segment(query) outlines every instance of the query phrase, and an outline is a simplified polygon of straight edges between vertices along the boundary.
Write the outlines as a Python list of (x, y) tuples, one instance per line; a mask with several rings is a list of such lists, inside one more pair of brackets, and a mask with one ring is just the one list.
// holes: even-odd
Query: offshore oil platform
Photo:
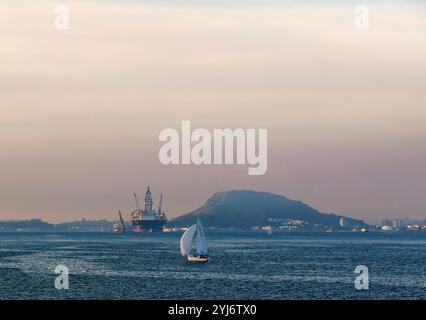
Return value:
[(152, 195), (150, 189), (149, 184), (145, 195), (145, 199), (144, 208), (142, 208), (135, 192), (134, 195), (135, 200), (137, 209), (131, 213), (131, 218), (132, 226), (134, 226), (134, 232), (162, 232), (164, 227), (167, 222), (167, 218), (163, 210), (163, 194), (160, 195), (159, 205), (157, 210), (153, 210), (153, 202)]

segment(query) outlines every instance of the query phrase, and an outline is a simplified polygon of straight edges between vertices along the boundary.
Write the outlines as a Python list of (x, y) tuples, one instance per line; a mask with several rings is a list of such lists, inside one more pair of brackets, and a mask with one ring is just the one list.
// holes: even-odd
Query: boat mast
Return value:
[(133, 193), (135, 200), (136, 204), (136, 208), (139, 210), (141, 210), (141, 207), (136, 193), (135, 192)]
[(161, 216), (162, 212), (163, 196), (163, 195), (161, 192), (159, 203), (158, 210), (158, 214), (160, 214)]
[(196, 227), (197, 225), (196, 234), (196, 253), (200, 255), (206, 255), (208, 252), (203, 228), (200, 220), (198, 219), (197, 218), (197, 222)]
[(124, 221), (122, 217), (121, 211), (119, 211), (119, 214), (118, 212), (120, 221), (122, 227), (122, 231), (125, 232), (125, 226)]

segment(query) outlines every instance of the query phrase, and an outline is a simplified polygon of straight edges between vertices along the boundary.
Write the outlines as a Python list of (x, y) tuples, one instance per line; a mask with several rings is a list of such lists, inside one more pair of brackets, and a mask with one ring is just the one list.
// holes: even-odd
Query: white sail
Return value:
[(197, 229), (196, 238), (196, 254), (199, 255), (207, 255), (208, 253), (207, 245), (206, 242), (203, 228), (200, 220), (197, 220), (197, 226), (196, 224)]
[(185, 231), (181, 238), (180, 243), (180, 249), (182, 256), (184, 256), (190, 254), (192, 250), (192, 243), (195, 233), (197, 229), (197, 225), (195, 224)]

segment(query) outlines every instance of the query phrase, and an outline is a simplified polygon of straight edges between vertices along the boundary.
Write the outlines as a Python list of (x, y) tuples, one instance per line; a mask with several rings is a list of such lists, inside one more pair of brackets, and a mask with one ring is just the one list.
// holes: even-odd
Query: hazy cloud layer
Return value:
[[(149, 182), (155, 194), (165, 193), (166, 212), (175, 216), (200, 206), (211, 193), (225, 189), (250, 188), (274, 192), (304, 201), (325, 212), (336, 212), (373, 221), (382, 217), (426, 217), (426, 5), (419, 2), (370, 2), (370, 30), (361, 32), (354, 29), (354, 4), (278, 2), (203, 6), (195, 3), (119, 1), (68, 2), (71, 13), (71, 29), (65, 32), (53, 29), (55, 1), (3, 1), (0, 5), (0, 169), (0, 219), (39, 217), (53, 221), (81, 218), (113, 218), (117, 209), (127, 212), (133, 208), (132, 191), (142, 193)], [(267, 128), (269, 132), (268, 172), (265, 176), (247, 177), (247, 167), (231, 166), (162, 166), (158, 159), (158, 134), (164, 127), (178, 128), (182, 120), (190, 120), (193, 127), (220, 128)]]

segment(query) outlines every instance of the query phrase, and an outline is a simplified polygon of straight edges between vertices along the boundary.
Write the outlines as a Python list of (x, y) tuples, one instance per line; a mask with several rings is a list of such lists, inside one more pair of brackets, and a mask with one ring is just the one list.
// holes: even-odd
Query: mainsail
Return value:
[(184, 256), (190, 254), (192, 250), (192, 243), (195, 233), (197, 230), (197, 226), (198, 225), (194, 224), (187, 230), (186, 230), (181, 238), (180, 243), (180, 249), (182, 256)]
[(203, 228), (200, 220), (197, 220), (197, 226), (196, 224), (197, 229), (196, 238), (196, 254), (199, 255), (207, 255), (208, 251), (206, 242)]

